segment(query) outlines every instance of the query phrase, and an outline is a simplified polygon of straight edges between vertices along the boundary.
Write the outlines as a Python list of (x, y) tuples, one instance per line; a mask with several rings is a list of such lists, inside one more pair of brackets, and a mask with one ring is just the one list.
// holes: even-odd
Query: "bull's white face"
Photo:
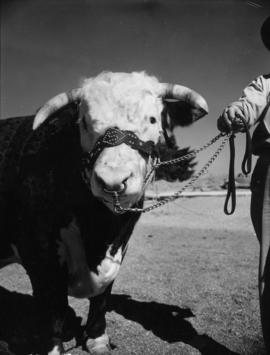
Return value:
[[(129, 130), (136, 134), (139, 139), (145, 142), (150, 141), (157, 143), (162, 131), (161, 117), (163, 108), (162, 100), (157, 96), (157, 81), (142, 74), (119, 74), (109, 77), (104, 76), (85, 82), (83, 86), (83, 99), (81, 105), (81, 117), (80, 126), (82, 147), (87, 151), (92, 150), (98, 138), (104, 134), (108, 128), (116, 127), (121, 130)], [(144, 157), (136, 150), (123, 143), (119, 145), (103, 149), (96, 161), (91, 171), (87, 172), (93, 194), (102, 201), (110, 210), (114, 211), (112, 191), (121, 191), (118, 196), (122, 207), (129, 207), (135, 204), (142, 196), (145, 176), (147, 172), (148, 157)]]

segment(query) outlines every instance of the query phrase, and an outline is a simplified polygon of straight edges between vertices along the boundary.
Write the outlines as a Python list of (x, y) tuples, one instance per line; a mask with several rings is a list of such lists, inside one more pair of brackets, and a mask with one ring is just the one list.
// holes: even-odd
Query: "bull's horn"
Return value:
[(184, 101), (192, 107), (192, 115), (194, 121), (202, 117), (208, 113), (208, 106), (206, 100), (199, 94), (195, 91), (185, 86), (163, 83), (160, 88), (161, 96), (165, 99), (173, 99), (177, 100)]
[(69, 103), (70, 103), (79, 99), (80, 98), (81, 90), (79, 89), (74, 89), (67, 93), (65, 92), (57, 95), (46, 102), (38, 111), (34, 119), (33, 126), (33, 130), (37, 129), (49, 116), (55, 112)]

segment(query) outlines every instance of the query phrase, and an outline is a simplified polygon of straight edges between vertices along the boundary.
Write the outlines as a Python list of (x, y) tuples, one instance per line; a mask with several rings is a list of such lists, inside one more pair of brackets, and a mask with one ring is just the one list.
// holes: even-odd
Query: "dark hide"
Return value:
[[(48, 324), (47, 331), (44, 336), (44, 341), (48, 347), (58, 343), (61, 349), (62, 330), (68, 304), (67, 297), (67, 270), (65, 265), (61, 266), (57, 253), (57, 241), (60, 237), (60, 229), (67, 226), (74, 217), (80, 230), (86, 252), (87, 261), (90, 270), (95, 270), (100, 261), (104, 258), (107, 247), (112, 243), (115, 247), (115, 253), (119, 245), (126, 244), (140, 215), (134, 214), (115, 215), (95, 199), (81, 178), (81, 151), (77, 121), (77, 104), (72, 104), (53, 115), (37, 131), (32, 131), (33, 116), (7, 119), (0, 121), (0, 222), (1, 247), (0, 260), (6, 257), (13, 252), (9, 244), (15, 244), (32, 284), (34, 296), (42, 312), (41, 317), (42, 321)], [(90, 328), (85, 332), (91, 332)]]

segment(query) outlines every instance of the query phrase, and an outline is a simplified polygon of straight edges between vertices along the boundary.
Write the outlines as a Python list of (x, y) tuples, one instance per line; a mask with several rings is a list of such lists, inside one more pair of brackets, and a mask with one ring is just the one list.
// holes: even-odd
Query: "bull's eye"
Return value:
[(150, 118), (150, 122), (151, 124), (155, 124), (157, 121), (155, 117), (151, 116)]

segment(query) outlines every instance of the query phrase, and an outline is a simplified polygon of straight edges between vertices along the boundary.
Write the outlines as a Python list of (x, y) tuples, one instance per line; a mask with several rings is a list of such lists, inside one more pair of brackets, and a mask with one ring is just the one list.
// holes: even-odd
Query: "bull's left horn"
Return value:
[(65, 92), (57, 95), (46, 102), (38, 111), (34, 119), (33, 126), (33, 130), (37, 129), (49, 116), (55, 112), (69, 103), (70, 103), (79, 99), (80, 98), (81, 90), (79, 89), (74, 89), (67, 93)]
[(205, 99), (199, 94), (195, 91), (187, 87), (175, 84), (162, 83), (160, 87), (160, 95), (165, 99), (173, 99), (177, 100), (184, 101), (192, 107), (192, 117), (194, 121), (195, 121), (207, 114), (209, 111), (207, 103)]

